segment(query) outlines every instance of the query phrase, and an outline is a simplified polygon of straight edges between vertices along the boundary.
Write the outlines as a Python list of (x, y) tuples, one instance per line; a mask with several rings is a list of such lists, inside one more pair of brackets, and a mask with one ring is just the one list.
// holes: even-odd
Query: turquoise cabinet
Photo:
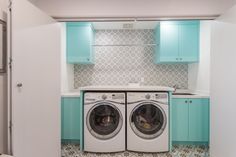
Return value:
[(161, 25), (157, 27), (156, 32), (157, 41), (156, 50), (156, 61), (161, 62), (174, 62), (178, 61), (175, 59), (179, 58), (179, 31), (178, 27), (175, 26), (177, 25), (170, 24), (166, 24), (162, 23)]
[(194, 20), (196, 21), (162, 21), (156, 28), (155, 33), (157, 45), (156, 47), (155, 60), (156, 63), (170, 63), (197, 62), (199, 59), (199, 21)]
[(174, 98), (172, 102), (172, 141), (183, 142), (193, 142), (208, 143), (209, 141), (209, 99), (200, 99), (194, 98), (196, 99), (190, 99)]
[(80, 98), (78, 97), (63, 97), (61, 100), (61, 136), (62, 140), (77, 141), (81, 140), (80, 139)]
[(185, 102), (188, 100), (182, 99), (173, 99), (172, 104), (173, 102), (172, 119), (173, 119), (172, 124), (172, 130), (173, 128), (172, 135), (172, 140), (175, 141), (188, 141), (188, 130), (189, 126), (188, 109), (188, 103)]
[(207, 142), (209, 141), (209, 105), (209, 100), (207, 99), (190, 99), (189, 103), (189, 139), (190, 141)]
[(67, 63), (76, 64), (93, 64), (94, 62), (94, 54), (93, 49), (94, 35), (93, 28), (91, 23), (83, 22), (67, 22), (66, 25), (66, 43), (67, 59)]
[(179, 34), (180, 32), (179, 41), (179, 53), (180, 61), (185, 62), (197, 62), (199, 59), (199, 24), (197, 21), (196, 23), (184, 24), (179, 26)]

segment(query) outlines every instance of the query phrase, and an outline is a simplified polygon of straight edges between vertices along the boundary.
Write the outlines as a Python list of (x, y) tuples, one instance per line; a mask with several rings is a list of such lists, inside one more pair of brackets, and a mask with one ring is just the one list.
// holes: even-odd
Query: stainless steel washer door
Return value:
[(119, 109), (114, 105), (110, 103), (102, 102), (104, 103), (99, 103), (97, 104), (89, 110), (89, 111), (86, 118), (87, 127), (91, 134), (95, 137), (102, 140), (106, 140), (111, 138), (115, 136), (119, 133), (120, 129), (121, 129), (123, 124), (123, 120), (122, 115)]
[(156, 138), (162, 134), (166, 126), (167, 122), (166, 114), (165, 113), (163, 109), (156, 103), (150, 102), (151, 103), (147, 102), (148, 103), (141, 103), (134, 108), (130, 115), (130, 125), (135, 134), (140, 137), (144, 139), (152, 139)]

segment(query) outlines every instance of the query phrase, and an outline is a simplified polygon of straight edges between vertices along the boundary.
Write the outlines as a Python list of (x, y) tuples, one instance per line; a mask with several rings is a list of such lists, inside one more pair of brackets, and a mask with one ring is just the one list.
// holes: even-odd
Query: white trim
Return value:
[(85, 21), (100, 22), (115, 21), (113, 22), (124, 21), (157, 21), (174, 20), (213, 20), (219, 17), (219, 15), (207, 15), (205, 16), (168, 16), (146, 17), (60, 17), (54, 16), (53, 18), (58, 21), (60, 22), (77, 21)]

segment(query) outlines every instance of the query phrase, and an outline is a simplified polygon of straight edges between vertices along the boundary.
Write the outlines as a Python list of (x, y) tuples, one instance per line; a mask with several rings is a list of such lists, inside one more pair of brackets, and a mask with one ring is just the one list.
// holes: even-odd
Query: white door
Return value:
[(13, 142), (13, 153), (14, 157), (60, 157), (60, 56), (61, 46), (60, 25), (50, 17), (41, 11), (26, 0), (13, 0), (11, 16), (12, 26), (12, 77), (12, 112), (13, 130), (12, 134)]
[(236, 117), (236, 96), (235, 92), (236, 86), (236, 47), (236, 6), (230, 10), (216, 20), (212, 25), (211, 48), (211, 85), (210, 89), (211, 95), (211, 112), (210, 145), (210, 156), (215, 157), (236, 157), (236, 135), (235, 137), (236, 129), (235, 121)]

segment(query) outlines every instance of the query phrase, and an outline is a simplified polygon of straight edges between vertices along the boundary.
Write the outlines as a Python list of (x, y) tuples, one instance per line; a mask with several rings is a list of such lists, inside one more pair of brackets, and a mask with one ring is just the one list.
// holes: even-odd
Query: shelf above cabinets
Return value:
[(93, 64), (94, 62), (94, 54), (93, 50), (94, 38), (94, 33), (93, 28), (91, 23), (85, 22), (67, 22), (66, 25), (66, 43), (67, 59), (67, 63), (74, 64)]
[(199, 28), (200, 22), (196, 20), (194, 21), (163, 21), (156, 27), (155, 31), (155, 35), (157, 44), (155, 52), (155, 62), (158, 63), (185, 63), (198, 62), (199, 58)]
[(140, 46), (140, 47), (144, 46), (142, 47), (147, 46), (155, 46), (158, 44), (105, 44), (103, 45), (100, 44), (96, 45), (92, 45), (95, 46), (99, 46), (97, 47), (101, 46), (99, 47), (108, 46), (112, 46), (110, 47), (115, 46)]

